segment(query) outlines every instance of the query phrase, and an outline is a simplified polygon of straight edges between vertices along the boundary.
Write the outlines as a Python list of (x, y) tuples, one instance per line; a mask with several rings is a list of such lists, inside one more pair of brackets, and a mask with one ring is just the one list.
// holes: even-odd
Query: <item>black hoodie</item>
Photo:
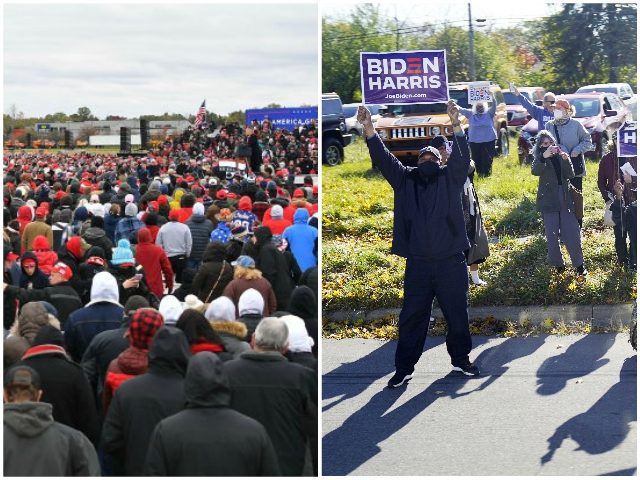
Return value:
[(122, 384), (115, 393), (104, 423), (102, 437), (105, 450), (113, 456), (115, 472), (128, 476), (142, 476), (145, 457), (149, 440), (154, 429), (161, 420), (182, 410), (185, 404), (184, 377), (191, 354), (187, 340), (182, 331), (171, 327), (164, 327), (157, 332), (151, 345), (149, 353), (149, 365), (147, 373), (135, 377)]
[[(20, 287), (30, 289), (41, 289), (50, 286), (48, 278), (39, 268), (39, 264), (37, 256), (31, 251), (26, 251), (21, 258), (21, 270)], [(23, 265), (25, 259), (27, 259), (28, 257), (36, 262), (36, 267), (32, 274), (28, 275)]]
[(144, 473), (154, 476), (278, 476), (280, 472), (272, 443), (264, 427), (256, 421), (230, 408), (231, 392), (228, 379), (221, 360), (212, 352), (201, 352), (192, 357), (187, 372), (185, 383), (186, 409), (160, 422), (154, 431), (149, 447)]

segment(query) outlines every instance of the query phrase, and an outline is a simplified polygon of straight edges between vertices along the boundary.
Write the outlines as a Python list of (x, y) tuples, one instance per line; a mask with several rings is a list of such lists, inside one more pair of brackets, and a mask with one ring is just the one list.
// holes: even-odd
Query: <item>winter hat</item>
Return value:
[(312, 337), (310, 337), (306, 328), (304, 320), (297, 316), (293, 315), (286, 315), (279, 318), (286, 323), (289, 332), (288, 341), (288, 349), (292, 352), (311, 352), (315, 342)]
[(113, 249), (111, 263), (114, 265), (120, 265), (129, 263), (131, 264), (135, 264), (135, 260), (131, 248), (130, 242), (126, 239), (120, 239), (118, 242), (117, 247)]
[(161, 300), (158, 308), (159, 312), (163, 315), (164, 319), (166, 325), (175, 325), (180, 317), (184, 310), (182, 304), (175, 296), (171, 295), (166, 295)]
[(210, 321), (236, 321), (236, 309), (232, 300), (225, 296), (221, 296), (212, 301), (205, 313), (205, 318)]
[(95, 216), (91, 218), (91, 227), (95, 227), (103, 229), (104, 227), (104, 218), (100, 216)]
[(59, 314), (57, 308), (50, 303), (46, 301), (39, 301), (38, 303), (42, 304), (46, 310), (48, 314), (53, 316), (57, 318)]
[(276, 204), (272, 206), (271, 211), (271, 217), (274, 219), (282, 219), (283, 217), (283, 210), (282, 206)]
[(88, 215), (88, 211), (86, 207), (82, 206), (79, 206), (75, 211), (73, 217), (75, 221), (83, 221), (87, 219)]
[(264, 300), (261, 294), (255, 289), (249, 287), (240, 297), (238, 303), (238, 311), (241, 316), (248, 314), (262, 314), (264, 307)]
[(193, 205), (192, 213), (195, 215), (204, 215), (205, 211), (204, 205), (201, 203), (195, 203), (194, 207)]
[(93, 277), (92, 282), (90, 296), (91, 301), (85, 306), (89, 306), (100, 302), (107, 302), (121, 306), (119, 303), (119, 293), (117, 280), (111, 273), (104, 271), (98, 273)]
[(31, 344), (37, 333), (41, 327), (49, 323), (49, 317), (44, 305), (39, 302), (29, 302), (22, 307), (18, 316), (15, 326), (17, 331), (15, 333), (20, 336), (23, 337)]
[(37, 218), (42, 218), (46, 217), (47, 213), (48, 213), (46, 207), (43, 207), (41, 206), (36, 209), (35, 214)]
[[(61, 331), (54, 326), (48, 324), (41, 327), (41, 328), (36, 335), (33, 342), (33, 346), (44, 345), (56, 345), (63, 348), (59, 351), (66, 354), (64, 351), (65, 344), (63, 335)], [(37, 352), (35, 351), (32, 353), (37, 354)]]
[(204, 314), (205, 309), (205, 305), (196, 295), (190, 294), (185, 297), (185, 301), (183, 305), (185, 310), (192, 309)]
[(252, 205), (251, 198), (247, 196), (242, 196), (239, 201), (238, 204), (238, 209), (241, 210), (247, 211), (251, 211), (252, 207)]
[(141, 308), (146, 308), (150, 307), (149, 301), (145, 297), (138, 295), (133, 295), (129, 297), (124, 307), (124, 313), (126, 316), (130, 316), (137, 310)]
[(148, 243), (152, 241), (152, 237), (151, 233), (149, 229), (145, 227), (138, 229), (137, 235), (138, 243), (148, 242), (146, 243)]
[(148, 350), (154, 336), (158, 329), (164, 325), (163, 316), (157, 310), (150, 308), (139, 308), (132, 316), (128, 331), (128, 335), (131, 346), (142, 349)]
[(46, 237), (42, 235), (37, 235), (34, 240), (32, 246), (33, 251), (37, 250), (49, 250), (50, 246), (48, 241)]
[(136, 204), (134, 203), (128, 203), (125, 207), (125, 215), (131, 217), (135, 216), (138, 212), (138, 208)]

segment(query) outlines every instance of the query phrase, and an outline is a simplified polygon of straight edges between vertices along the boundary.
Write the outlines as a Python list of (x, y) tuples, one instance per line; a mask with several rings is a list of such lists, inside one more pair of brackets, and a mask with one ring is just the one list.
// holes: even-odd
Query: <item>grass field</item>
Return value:
[[(578, 279), (571, 267), (560, 275), (546, 265), (546, 246), (540, 214), (535, 209), (537, 178), (530, 174), (530, 166), (520, 166), (517, 159), (516, 141), (512, 136), (510, 157), (499, 157), (494, 160), (492, 177), (474, 179), (490, 241), (491, 255), (480, 267), (481, 277), (488, 282), (487, 286), (470, 288), (471, 306), (504, 305), (594, 304), (612, 304), (632, 301), (636, 295), (636, 275), (618, 266), (615, 256), (613, 231), (602, 224), (603, 203), (596, 184), (598, 164), (596, 160), (587, 160), (587, 176), (584, 181), (585, 216), (583, 226), (583, 250), (589, 274), (586, 279)], [(345, 149), (345, 163), (336, 167), (324, 167), (322, 172), (323, 194), (323, 310), (328, 311), (346, 309), (369, 309), (401, 306), (404, 265), (404, 259), (390, 254), (393, 213), (393, 192), (382, 176), (372, 169), (365, 142), (359, 140)], [(566, 264), (570, 266), (568, 254), (563, 248)]]

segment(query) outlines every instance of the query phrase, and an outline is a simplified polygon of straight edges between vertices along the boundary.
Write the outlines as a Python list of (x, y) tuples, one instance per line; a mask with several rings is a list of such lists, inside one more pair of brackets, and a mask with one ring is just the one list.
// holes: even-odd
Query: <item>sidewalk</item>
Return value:
[(636, 391), (637, 357), (624, 334), (590, 334), (561, 336), (544, 335), (522, 338), (473, 337), (471, 357), (481, 368), (481, 377), (467, 377), (452, 370), (443, 337), (428, 337), (425, 350), (408, 385), (395, 389), (384, 388), (394, 369), (395, 341), (366, 340), (362, 339), (322, 340), (323, 373), (323, 448), (322, 471), (324, 475), (511, 475), (635, 475), (637, 463), (637, 400)]
[[(469, 307), (470, 320), (491, 317), (502, 320), (520, 321), (526, 319), (530, 320), (532, 324), (538, 324), (549, 317), (557, 322), (563, 321), (567, 323), (581, 321), (603, 326), (609, 325), (630, 324), (632, 320), (633, 303), (628, 304), (606, 305), (562, 305), (540, 306), (495, 306)], [(349, 320), (362, 319), (369, 321), (392, 315), (399, 315), (401, 308), (391, 308), (368, 311), (339, 311), (323, 313), (323, 317), (329, 320), (340, 322)], [(435, 308), (432, 315), (437, 318), (443, 318), (440, 308)]]

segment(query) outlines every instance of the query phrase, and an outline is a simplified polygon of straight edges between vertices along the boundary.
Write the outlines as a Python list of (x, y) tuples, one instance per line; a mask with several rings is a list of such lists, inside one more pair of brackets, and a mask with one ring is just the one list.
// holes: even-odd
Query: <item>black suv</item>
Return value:
[(322, 95), (322, 131), (323, 153), (322, 162), (331, 166), (338, 165), (343, 161), (344, 151), (344, 147), (350, 144), (352, 140), (352, 135), (346, 133), (345, 117), (342, 108), (342, 103), (340, 97), (335, 93), (327, 93)]

